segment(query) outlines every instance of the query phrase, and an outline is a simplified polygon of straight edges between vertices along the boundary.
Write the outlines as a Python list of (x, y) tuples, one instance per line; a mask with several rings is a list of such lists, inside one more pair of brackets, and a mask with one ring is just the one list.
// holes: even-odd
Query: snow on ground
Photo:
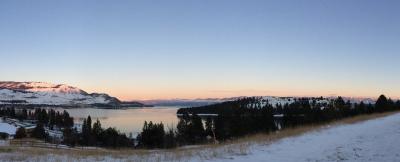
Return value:
[(369, 161), (378, 162), (391, 162), (400, 161), (400, 113), (386, 117), (350, 125), (344, 125), (318, 131), (309, 133), (296, 137), (284, 139), (270, 145), (262, 146), (260, 145), (252, 146), (249, 154), (242, 156), (228, 156), (222, 159), (214, 159), (211, 161), (224, 161), (235, 162), (250, 161), (255, 162), (259, 161), (284, 162), (319, 161), (356, 161), (365, 162)]
[(0, 132), (6, 133), (10, 135), (14, 135), (17, 129), (16, 127), (7, 123), (0, 123)]

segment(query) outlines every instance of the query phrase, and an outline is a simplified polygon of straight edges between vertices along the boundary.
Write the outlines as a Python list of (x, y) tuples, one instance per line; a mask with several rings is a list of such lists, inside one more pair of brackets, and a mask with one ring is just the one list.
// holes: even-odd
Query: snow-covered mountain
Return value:
[(0, 82), (0, 104), (23, 104), (30, 105), (28, 104), (41, 105), (47, 105), (70, 106), (118, 106), (121, 102), (117, 98), (104, 94), (94, 93), (90, 94), (78, 88), (70, 86), (63, 84), (53, 84), (42, 82), (14, 82), (8, 81), (6, 82)]

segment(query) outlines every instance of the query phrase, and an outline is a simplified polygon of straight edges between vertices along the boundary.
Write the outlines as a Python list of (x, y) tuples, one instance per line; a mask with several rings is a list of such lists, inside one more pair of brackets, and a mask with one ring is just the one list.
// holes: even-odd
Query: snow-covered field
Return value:
[(0, 132), (6, 133), (10, 135), (14, 135), (17, 129), (18, 128), (14, 126), (7, 123), (0, 122)]
[[(321, 129), (298, 136), (281, 139), (270, 144), (250, 144), (240, 148), (243, 143), (239, 144), (224, 145), (219, 147), (198, 147), (194, 146), (178, 149), (181, 150), (194, 150), (188, 151), (164, 150), (153, 150), (145, 153), (138, 151), (134, 152), (106, 151), (95, 154), (85, 154), (83, 150), (71, 153), (66, 150), (62, 150), (57, 152), (40, 151), (34, 155), (27, 155), (25, 148), (20, 148), (21, 151), (2, 152), (0, 146), (0, 160), (5, 161), (13, 159), (32, 161), (205, 161), (238, 162), (248, 161), (249, 162), (301, 162), (305, 161), (309, 162), (326, 161), (357, 161), (364, 162), (368, 161), (381, 162), (393, 162), (400, 161), (400, 112), (393, 115), (357, 123), (332, 126)], [(28, 149), (29, 153), (33, 151)]]
[(236, 161), (240, 162), (245, 161), (260, 161), (283, 162), (320, 161), (356, 161), (365, 162), (369, 161), (378, 162), (393, 162), (400, 161), (400, 114), (396, 114), (390, 116), (350, 125), (343, 125), (305, 134), (297, 137), (288, 138), (269, 145), (256, 145), (252, 146), (248, 155), (240, 156), (228, 156), (224, 159), (214, 159), (211, 161), (228, 161), (232, 162)]

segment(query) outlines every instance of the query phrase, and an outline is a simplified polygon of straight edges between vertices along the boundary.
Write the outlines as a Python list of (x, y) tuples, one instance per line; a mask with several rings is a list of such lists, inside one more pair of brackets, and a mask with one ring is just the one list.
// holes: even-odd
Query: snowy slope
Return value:
[(56, 105), (83, 105), (104, 104), (108, 104), (113, 105), (121, 103), (119, 100), (106, 94), (90, 94), (78, 88), (62, 84), (54, 84), (39, 82), (0, 82), (0, 104), (14, 103), (23, 104), (33, 104)]
[[(366, 162), (364, 161), (389, 162), (400, 161), (400, 140), (397, 139), (400, 137), (400, 113), (395, 115), (350, 125), (343, 125), (309, 133), (296, 137), (289, 138), (270, 144), (253, 144), (250, 148), (248, 155), (231, 155), (227, 154), (221, 158), (211, 160), (211, 161), (232, 162), (252, 161), (256, 162), (260, 161), (267, 162), (291, 162), (322, 161), (326, 162), (343, 161), (353, 161)], [(190, 161), (202, 161), (204, 160), (195, 158)], [(370, 131), (372, 130), (380, 130), (378, 131)]]

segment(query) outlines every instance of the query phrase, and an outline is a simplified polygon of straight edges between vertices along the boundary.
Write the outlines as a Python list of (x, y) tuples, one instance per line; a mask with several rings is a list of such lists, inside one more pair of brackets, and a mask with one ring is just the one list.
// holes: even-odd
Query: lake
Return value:
[(178, 107), (153, 107), (149, 108), (141, 108), (119, 109), (106, 109), (86, 108), (66, 109), (58, 108), (55, 110), (61, 111), (66, 110), (74, 119), (75, 123), (81, 124), (86, 117), (90, 115), (92, 119), (93, 124), (98, 118), (101, 123), (103, 128), (114, 127), (121, 132), (126, 133), (128, 136), (131, 132), (134, 136), (140, 132), (141, 132), (144, 122), (144, 121), (163, 122), (165, 127), (173, 127), (175, 128), (178, 122), (178, 118), (176, 114)]

